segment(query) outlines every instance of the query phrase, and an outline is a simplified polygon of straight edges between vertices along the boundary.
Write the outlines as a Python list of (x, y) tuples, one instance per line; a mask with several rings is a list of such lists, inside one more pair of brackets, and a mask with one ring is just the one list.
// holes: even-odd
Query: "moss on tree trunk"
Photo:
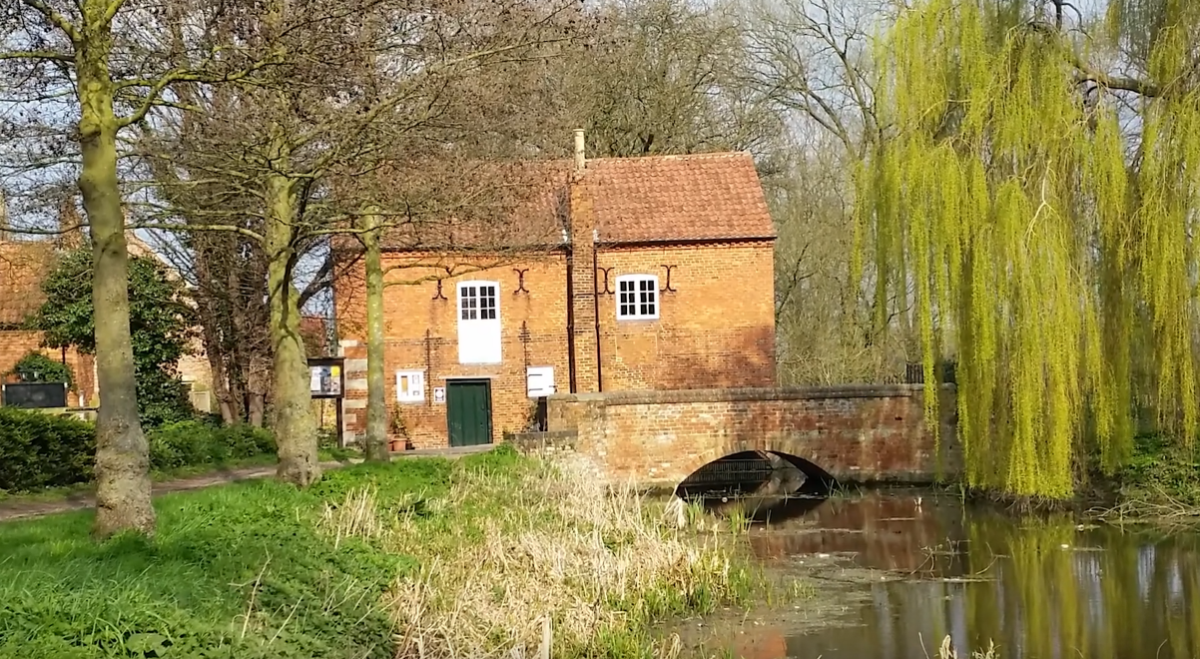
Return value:
[(277, 473), (279, 479), (306, 487), (320, 478), (316, 421), (312, 410), (306, 351), (300, 331), (299, 293), (292, 284), (295, 199), (293, 182), (282, 176), (274, 176), (268, 182), (270, 210), (268, 221), (268, 281), (271, 335), (273, 350), (273, 392), (272, 423), (276, 436), (279, 461)]
[(152, 506), (147, 442), (139, 421), (129, 316), (127, 247), (124, 232), (124, 221), (117, 171), (116, 136), (118, 125), (113, 108), (113, 87), (107, 64), (110, 41), (107, 23), (92, 28), (77, 53), (78, 93), (81, 109), (79, 125), (82, 165), (79, 183), (93, 241), (94, 275), (93, 291), (97, 370), (100, 393), (96, 451), (97, 513), (93, 531), (102, 538), (127, 529), (151, 535), (155, 529), (155, 513)]

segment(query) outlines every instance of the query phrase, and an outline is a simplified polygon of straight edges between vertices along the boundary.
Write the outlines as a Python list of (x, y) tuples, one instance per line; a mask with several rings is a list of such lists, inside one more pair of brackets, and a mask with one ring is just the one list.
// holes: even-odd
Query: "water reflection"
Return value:
[(1068, 516), (1011, 518), (993, 510), (963, 508), (956, 500), (878, 493), (829, 500), (805, 516), (750, 534), (754, 553), (768, 562), (793, 561), (798, 554), (847, 554), (846, 565), (889, 571), (897, 580), (861, 582), (854, 586), (864, 597), (852, 620), (858, 624), (786, 634), (786, 650), (764, 637), (747, 655), (740, 650), (750, 639), (729, 643), (737, 656), (842, 659), (926, 659), (947, 634), (960, 650), (984, 649), (990, 639), (996, 641), (999, 657), (1015, 659), (1139, 659), (1192, 659), (1200, 656), (1200, 606), (1187, 606), (1200, 595), (1200, 533), (1165, 535), (1124, 532), (1108, 527), (1084, 527)]

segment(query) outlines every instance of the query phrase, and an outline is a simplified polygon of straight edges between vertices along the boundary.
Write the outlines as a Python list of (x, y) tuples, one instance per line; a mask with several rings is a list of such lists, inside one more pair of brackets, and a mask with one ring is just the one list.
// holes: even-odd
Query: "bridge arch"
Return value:
[(803, 516), (822, 504), (837, 485), (836, 479), (825, 470), (803, 457), (776, 451), (760, 450), (742, 450), (705, 463), (676, 486), (675, 494), (680, 500), (697, 502), (710, 512), (722, 516), (738, 511), (754, 522), (778, 522)]
[(838, 486), (837, 480), (827, 471), (804, 457), (773, 450), (754, 449), (737, 451), (708, 462), (695, 469), (675, 487), (675, 495), (685, 499), (693, 498), (738, 496), (753, 492), (770, 478), (781, 462), (794, 467), (803, 475), (803, 483), (796, 491), (784, 493), (795, 496), (826, 497)]

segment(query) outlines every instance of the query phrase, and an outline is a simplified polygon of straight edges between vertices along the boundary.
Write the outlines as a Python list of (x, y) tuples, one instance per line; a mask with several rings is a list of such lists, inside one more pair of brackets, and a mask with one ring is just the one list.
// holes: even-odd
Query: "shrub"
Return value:
[(137, 376), (136, 384), (139, 407), (139, 415), (142, 425), (147, 428), (155, 428), (168, 424), (194, 419), (196, 412), (190, 401), (186, 386), (178, 377), (161, 369), (143, 369)]
[(0, 407), (0, 490), (24, 491), (42, 488), (65, 486), (90, 481), (93, 475), (95, 442), (95, 428), (91, 423), (68, 417), (55, 416), (40, 412)]
[(219, 427), (197, 421), (182, 421), (155, 428), (148, 433), (151, 468), (158, 470), (167, 470), (185, 466), (218, 465), (228, 461), (248, 458), (276, 452), (274, 439), (269, 431), (245, 425)]
[(74, 389), (74, 379), (72, 371), (69, 366), (42, 353), (35, 351), (31, 351), (21, 358), (12, 369), (11, 373), (17, 376), (23, 382), (36, 383), (49, 383), (64, 382), (68, 385), (68, 389)]

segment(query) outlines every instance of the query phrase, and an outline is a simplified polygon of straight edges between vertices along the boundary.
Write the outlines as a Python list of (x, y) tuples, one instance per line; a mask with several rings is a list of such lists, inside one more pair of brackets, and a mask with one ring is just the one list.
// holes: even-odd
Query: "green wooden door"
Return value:
[(490, 380), (452, 380), (447, 382), (447, 415), (450, 447), (490, 444), (492, 439)]

